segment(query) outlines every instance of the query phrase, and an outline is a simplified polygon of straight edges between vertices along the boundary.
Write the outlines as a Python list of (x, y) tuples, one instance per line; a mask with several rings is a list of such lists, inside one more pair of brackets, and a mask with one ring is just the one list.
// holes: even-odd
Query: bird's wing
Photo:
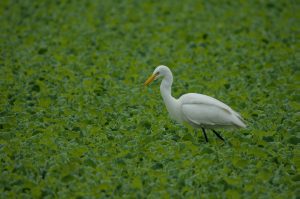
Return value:
[(235, 112), (228, 106), (222, 102), (214, 98), (205, 95), (199, 94), (192, 93), (184, 95), (180, 98), (181, 106), (181, 110), (183, 114), (184, 120), (195, 126), (207, 126), (224, 127), (233, 125), (238, 126), (237, 121), (237, 113)]

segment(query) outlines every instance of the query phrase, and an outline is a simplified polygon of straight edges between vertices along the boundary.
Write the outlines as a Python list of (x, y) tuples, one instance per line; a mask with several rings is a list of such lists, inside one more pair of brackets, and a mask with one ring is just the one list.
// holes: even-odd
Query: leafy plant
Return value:
[[(104, 197), (149, 198), (295, 198), (299, 195), (299, 99), (299, 87), (297, 83), (299, 72), (296, 52), (299, 15), (299, 5), (294, 1), (157, 1), (27, 1), (4, 1), (0, 1), (0, 46), (0, 161), (0, 188), (1, 198), (100, 198)], [(142, 84), (155, 67), (161, 64), (171, 67), (175, 77), (172, 93), (177, 97), (186, 92), (203, 93), (217, 98), (229, 104), (244, 116), (249, 127), (245, 130), (224, 131), (225, 144), (211, 136), (210, 143), (206, 144), (201, 134), (187, 129), (171, 121), (168, 117), (156, 83), (149, 88), (143, 88)]]

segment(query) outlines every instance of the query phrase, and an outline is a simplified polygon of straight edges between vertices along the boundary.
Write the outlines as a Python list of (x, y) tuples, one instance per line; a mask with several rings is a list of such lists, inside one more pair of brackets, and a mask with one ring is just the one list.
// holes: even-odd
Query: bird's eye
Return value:
[(156, 76), (160, 74), (158, 71), (156, 74)]

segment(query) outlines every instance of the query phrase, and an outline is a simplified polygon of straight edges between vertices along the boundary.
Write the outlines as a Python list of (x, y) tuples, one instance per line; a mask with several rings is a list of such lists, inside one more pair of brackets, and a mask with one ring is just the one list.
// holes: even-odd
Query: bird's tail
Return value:
[(246, 128), (247, 127), (245, 123), (244, 124), (244, 120), (239, 113), (235, 112), (233, 113), (235, 116), (235, 118), (233, 122), (235, 126), (239, 127), (240, 128)]

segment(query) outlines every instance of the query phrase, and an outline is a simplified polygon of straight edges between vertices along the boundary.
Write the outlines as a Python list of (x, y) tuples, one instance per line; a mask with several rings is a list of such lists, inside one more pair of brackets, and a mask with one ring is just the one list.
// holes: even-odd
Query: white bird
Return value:
[(220, 139), (224, 141), (220, 134), (213, 129), (220, 128), (228, 128), (233, 127), (242, 128), (246, 128), (242, 118), (239, 113), (235, 112), (232, 108), (220, 101), (212, 97), (206, 95), (194, 93), (190, 93), (182, 95), (179, 99), (175, 99), (171, 94), (171, 88), (173, 81), (173, 76), (171, 70), (167, 66), (161, 65), (154, 70), (152, 75), (148, 78), (144, 84), (146, 86), (150, 84), (153, 81), (161, 77), (163, 78), (160, 87), (160, 91), (165, 104), (171, 118), (178, 122), (182, 124), (187, 124), (186, 123), (195, 128), (201, 128), (205, 137), (207, 143), (208, 141), (205, 129), (209, 129), (213, 131)]

